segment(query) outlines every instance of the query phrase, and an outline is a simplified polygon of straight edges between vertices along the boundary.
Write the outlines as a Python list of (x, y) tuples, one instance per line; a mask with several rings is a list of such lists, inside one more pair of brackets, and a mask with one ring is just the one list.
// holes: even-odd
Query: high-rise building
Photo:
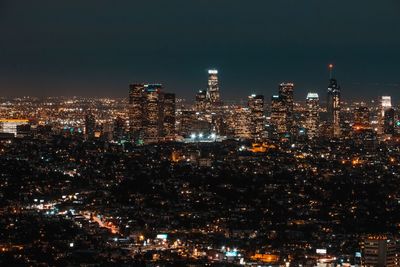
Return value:
[(136, 142), (142, 139), (143, 135), (143, 131), (144, 103), (145, 100), (144, 95), (144, 84), (131, 84), (129, 87), (129, 128), (132, 139)]
[(378, 120), (378, 134), (381, 135), (385, 133), (385, 112), (390, 109), (392, 108), (391, 97), (389, 96), (382, 96), (379, 100)]
[(396, 257), (397, 252), (396, 241), (392, 238), (388, 236), (384, 235), (370, 235), (365, 237), (361, 244), (363, 251), (362, 255), (363, 255), (363, 266), (368, 267), (393, 267), (397, 266), (397, 255)]
[(292, 131), (293, 123), (293, 119), (294, 99), (294, 84), (292, 83), (281, 83), (279, 86), (279, 96), (286, 111), (286, 124), (287, 132), (291, 133)]
[(251, 119), (251, 112), (249, 108), (247, 107), (236, 107), (235, 109), (231, 110), (230, 116), (228, 118), (229, 128), (232, 129), (232, 134), (234, 138), (248, 139), (252, 138), (251, 125), (252, 123), (250, 117)]
[(395, 134), (395, 109), (393, 108), (389, 108), (385, 110), (384, 115), (384, 124), (383, 131), (384, 129), (384, 134), (393, 135)]
[(305, 126), (307, 133), (307, 134), (310, 139), (314, 139), (318, 135), (319, 113), (319, 97), (317, 93), (309, 93), (307, 94), (306, 103), (306, 117)]
[(165, 93), (164, 96), (164, 134), (167, 138), (172, 140), (175, 139), (175, 126), (176, 118), (175, 114), (176, 108), (175, 98), (175, 94), (171, 93)]
[(271, 117), (270, 121), (274, 130), (272, 134), (275, 135), (282, 136), (283, 134), (287, 134), (291, 135), (294, 131), (294, 125), (293, 121), (294, 115), (294, 83), (281, 83), (279, 86), (279, 95), (273, 95), (271, 101)]
[(354, 125), (355, 127), (364, 128), (369, 128), (370, 126), (370, 112), (368, 107), (366, 106), (359, 106), (354, 109)]
[(383, 112), (387, 109), (388, 109), (392, 107), (391, 96), (382, 96), (380, 100), (381, 107)]
[(264, 127), (264, 96), (262, 95), (258, 95), (252, 94), (252, 95), (248, 97), (248, 106), (250, 110), (250, 116), (251, 134), (254, 139), (260, 139), (263, 137)]
[(163, 140), (165, 136), (168, 139), (174, 139), (175, 133), (175, 95), (173, 94), (163, 92), (161, 84), (130, 84), (129, 103), (130, 131), (134, 142), (139, 143), (143, 142), (148, 143), (157, 142)]
[(337, 82), (337, 80), (332, 77), (333, 65), (331, 64), (329, 65), (330, 73), (330, 77), (327, 95), (327, 107), (328, 119), (328, 123), (331, 128), (332, 135), (335, 137), (339, 137), (341, 132), (340, 125), (340, 121), (341, 99), (341, 91), (340, 87)]
[(144, 84), (144, 105), (143, 112), (144, 110), (143, 119), (144, 139), (146, 143), (154, 142), (158, 142), (163, 135), (163, 124), (164, 120), (163, 107), (163, 103), (162, 84)]
[(286, 133), (287, 131), (287, 109), (284, 103), (279, 95), (273, 95), (271, 101), (271, 111), (270, 122), (273, 126), (275, 135), (281, 136), (281, 135)]
[(218, 71), (214, 69), (210, 70), (208, 70), (208, 84), (207, 97), (210, 103), (214, 106), (219, 104), (220, 102), (219, 81), (218, 80)]
[(196, 111), (201, 112), (203, 112), (207, 110), (209, 102), (208, 103), (207, 96), (207, 91), (205, 90), (200, 90), (196, 95)]

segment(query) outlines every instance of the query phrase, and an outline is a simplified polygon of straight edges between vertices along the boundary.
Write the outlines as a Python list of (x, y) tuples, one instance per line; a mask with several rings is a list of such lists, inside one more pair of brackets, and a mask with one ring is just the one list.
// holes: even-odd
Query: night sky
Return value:
[(307, 91), (318, 91), (324, 101), (328, 76), (327, 65), (332, 62), (336, 65), (336, 76), (343, 89), (343, 98), (370, 98), (387, 93), (400, 101), (400, 0), (394, 0), (226, 0), (131, 0), (127, 1), (93, 0), (0, 0), (0, 96), (9, 95), (69, 95), (125, 97), (128, 92), (128, 83), (136, 81), (162, 82), (168, 91), (175, 92), (180, 96), (192, 98), (197, 90), (205, 88), (208, 68), (218, 68), (220, 73), (222, 99), (241, 99), (254, 92), (264, 94), (268, 97), (277, 91), (277, 84), (282, 81), (293, 81), (296, 85), (295, 98), (304, 99)]

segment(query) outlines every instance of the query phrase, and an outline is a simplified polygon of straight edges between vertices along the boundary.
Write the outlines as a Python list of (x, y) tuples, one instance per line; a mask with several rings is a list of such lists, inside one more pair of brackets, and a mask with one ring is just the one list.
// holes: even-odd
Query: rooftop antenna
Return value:
[(334, 65), (333, 64), (329, 64), (329, 75), (331, 80), (333, 77), (333, 71)]

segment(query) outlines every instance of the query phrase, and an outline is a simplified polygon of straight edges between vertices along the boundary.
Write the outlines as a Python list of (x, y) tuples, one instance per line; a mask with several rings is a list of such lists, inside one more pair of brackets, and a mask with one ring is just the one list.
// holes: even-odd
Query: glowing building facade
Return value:
[(143, 131), (143, 117), (144, 109), (143, 111), (144, 97), (144, 84), (131, 84), (129, 87), (129, 126), (131, 137), (135, 141), (142, 139)]
[(132, 138), (136, 143), (151, 143), (163, 140), (167, 136), (169, 140), (175, 136), (175, 94), (163, 93), (161, 84), (133, 84), (130, 86), (129, 101), (129, 110), (130, 130)]
[(18, 126), (25, 125), (29, 123), (29, 120), (25, 119), (0, 119), (0, 133), (3, 133), (12, 134), (15, 136), (17, 136), (17, 130)]
[(361, 245), (363, 250), (363, 266), (368, 267), (393, 267), (398, 266), (397, 247), (395, 239), (385, 235), (380, 235), (372, 236), (372, 235), (364, 238), (364, 239)]
[(385, 113), (392, 108), (392, 105), (391, 96), (383, 96), (379, 99), (378, 122), (378, 134), (381, 135), (385, 134)]
[(327, 94), (327, 106), (328, 120), (328, 124), (330, 127), (331, 131), (331, 135), (335, 137), (339, 137), (341, 132), (340, 125), (340, 121), (341, 99), (341, 90), (339, 85), (338, 84), (336, 79), (332, 78), (331, 78), (329, 82), (329, 84)]
[(368, 107), (364, 106), (359, 106), (354, 109), (354, 126), (356, 127), (369, 128), (370, 126), (370, 111)]
[(210, 70), (208, 70), (208, 82), (207, 97), (209, 101), (212, 106), (215, 106), (220, 104), (220, 93), (219, 88), (218, 71), (214, 69)]
[(248, 106), (250, 110), (251, 134), (253, 139), (260, 139), (263, 137), (264, 127), (264, 96), (262, 95), (256, 95), (254, 94), (248, 97)]
[(205, 112), (207, 109), (209, 105), (208, 105), (209, 103), (207, 99), (207, 91), (205, 90), (200, 90), (196, 95), (196, 111), (199, 112)]
[(312, 139), (316, 138), (318, 134), (319, 116), (319, 97), (317, 93), (309, 93), (307, 94), (306, 103), (306, 116), (305, 127), (307, 131), (307, 134), (310, 139)]
[(293, 123), (293, 119), (294, 99), (294, 84), (292, 83), (281, 83), (279, 86), (279, 96), (282, 102), (282, 104), (285, 110), (286, 116), (285, 114), (286, 120), (286, 131), (290, 133), (292, 131)]
[(273, 95), (271, 99), (271, 111), (270, 122), (274, 128), (273, 133), (274, 136), (280, 136), (286, 133), (287, 131), (287, 123), (286, 125), (287, 119), (287, 111), (285, 106), (284, 103), (279, 95)]

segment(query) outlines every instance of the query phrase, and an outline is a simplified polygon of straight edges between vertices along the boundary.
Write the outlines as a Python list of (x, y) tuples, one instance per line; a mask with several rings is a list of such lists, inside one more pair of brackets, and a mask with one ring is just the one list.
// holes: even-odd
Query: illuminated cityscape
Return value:
[[(238, 103), (224, 104), (219, 95), (221, 89), (218, 85), (217, 70), (208, 71), (208, 87), (196, 94), (194, 89), (192, 101), (183, 101), (173, 93), (166, 93), (162, 84), (135, 83), (128, 86), (126, 99), (40, 97), (2, 98), (0, 106), (0, 131), (3, 209), (3, 221), (2, 253), (14, 258), (17, 263), (48, 262), (41, 257), (50, 257), (51, 265), (109, 263), (127, 264), (184, 265), (305, 266), (398, 266), (397, 234), (400, 222), (395, 210), (399, 208), (398, 181), (400, 177), (400, 132), (399, 109), (392, 105), (391, 96), (381, 96), (376, 102), (341, 102), (336, 80), (329, 79), (326, 103), (321, 103), (318, 93), (309, 92), (304, 100), (294, 98), (295, 88), (293, 83), (279, 83), (279, 95), (273, 95), (268, 104), (263, 95), (253, 94), (247, 97), (247, 104), (243, 106)], [(62, 228), (55, 243), (48, 235), (55, 235), (52, 224)], [(29, 227), (33, 223), (38, 225), (37, 233)], [(32, 244), (42, 251), (36, 253)], [(27, 230), (30, 242), (24, 237)]]
[(113, 3), (105, 1), (25, 1), (24, 9), (9, 0), (0, 2), (0, 212), (0, 266), (45, 266), (236, 267), (400, 267), (400, 97), (399, 67), (400, 21), (397, 3), (322, 1), (299, 2), (295, 1), (256, 1), (249, 3), (234, 1), (132, 1)]

